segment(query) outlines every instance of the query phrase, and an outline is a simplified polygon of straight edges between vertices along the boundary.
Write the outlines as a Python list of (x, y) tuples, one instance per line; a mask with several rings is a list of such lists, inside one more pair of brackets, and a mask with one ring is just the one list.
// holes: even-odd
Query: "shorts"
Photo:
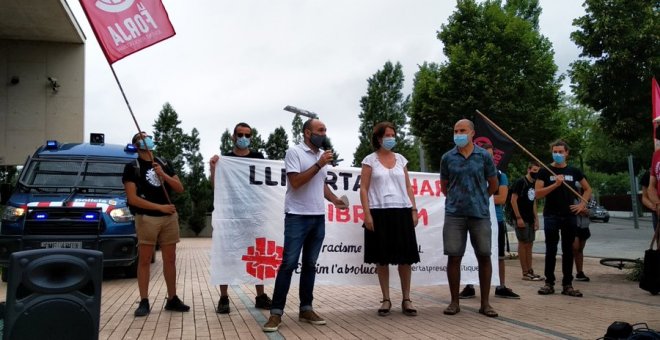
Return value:
[(135, 215), (135, 220), (136, 232), (138, 240), (138, 244), (153, 245), (157, 244), (164, 245), (175, 244), (179, 242), (179, 232), (178, 213), (173, 213), (175, 214), (164, 216), (152, 216), (141, 214)]
[(590, 238), (591, 235), (590, 230), (589, 228), (578, 228), (576, 234), (576, 236), (579, 240), (584, 241), (585, 241)]
[(444, 255), (451, 256), (463, 256), (465, 252), (468, 232), (469, 232), (472, 246), (477, 256), (491, 256), (491, 240), (492, 234), (490, 218), (480, 218), (445, 215), (443, 231), (443, 237)]
[(499, 259), (505, 259), (505, 239), (507, 230), (506, 225), (504, 221), (498, 221), (498, 255)]
[(519, 242), (524, 243), (531, 243), (535, 241), (535, 233), (536, 233), (532, 224), (526, 222), (524, 228), (515, 227), (515, 233), (517, 238)]

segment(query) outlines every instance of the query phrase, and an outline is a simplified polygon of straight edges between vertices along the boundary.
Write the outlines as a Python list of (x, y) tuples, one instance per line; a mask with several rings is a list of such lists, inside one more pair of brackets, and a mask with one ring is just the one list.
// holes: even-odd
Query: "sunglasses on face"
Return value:
[(239, 138), (245, 137), (247, 138), (251, 138), (251, 134), (247, 133), (246, 134), (242, 133), (236, 133), (236, 136)]

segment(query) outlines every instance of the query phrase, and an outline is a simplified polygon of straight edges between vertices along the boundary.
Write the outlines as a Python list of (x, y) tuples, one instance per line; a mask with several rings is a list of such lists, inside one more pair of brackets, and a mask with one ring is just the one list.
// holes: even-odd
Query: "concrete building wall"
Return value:
[[(22, 165), (28, 155), (47, 140), (54, 139), (60, 142), (82, 142), (84, 137), (84, 44), (47, 42), (20, 40), (0, 40), (0, 165)], [(58, 87), (54, 88), (48, 77), (56, 79)]]

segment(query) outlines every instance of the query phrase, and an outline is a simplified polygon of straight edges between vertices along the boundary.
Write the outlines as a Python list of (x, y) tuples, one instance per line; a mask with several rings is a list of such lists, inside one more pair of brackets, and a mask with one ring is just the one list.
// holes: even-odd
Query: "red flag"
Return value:
[(175, 31), (169, 20), (168, 14), (163, 5), (161, 0), (80, 0), (81, 5), (108, 61), (111, 64), (127, 56), (175, 35)]

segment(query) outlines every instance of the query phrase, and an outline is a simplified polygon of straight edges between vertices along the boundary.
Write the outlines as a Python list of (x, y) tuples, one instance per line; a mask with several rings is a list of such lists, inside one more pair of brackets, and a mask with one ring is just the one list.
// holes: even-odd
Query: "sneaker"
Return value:
[(543, 278), (538, 275), (532, 274), (533, 273), (528, 273), (524, 275), (522, 279), (526, 281), (540, 281), (544, 280)]
[(139, 317), (145, 316), (149, 314), (150, 312), (150, 308), (149, 301), (146, 297), (139, 302), (139, 304), (138, 308), (134, 311), (134, 316)]
[(272, 304), (272, 300), (268, 297), (268, 295), (264, 293), (264, 294), (255, 297), (255, 308), (263, 309), (266, 310), (270, 310)]
[(271, 315), (266, 323), (262, 326), (262, 330), (265, 332), (273, 332), (277, 331), (281, 323), (281, 315)]
[(534, 281), (540, 281), (545, 280), (545, 277), (542, 276), (534, 273), (533, 269), (530, 269), (529, 272), (530, 276), (531, 275), (535, 278)]
[(165, 310), (181, 312), (187, 312), (191, 309), (190, 308), (189, 306), (184, 304), (178, 297), (177, 295), (174, 295), (171, 299), (167, 300), (167, 301), (164, 308)]
[(299, 321), (307, 322), (314, 325), (325, 325), (326, 323), (327, 322), (312, 310), (308, 310), (299, 313)]
[(221, 314), (226, 314), (230, 313), (229, 298), (228, 296), (221, 296), (218, 302), (216, 313)]
[(520, 299), (520, 296), (512, 291), (513, 290), (504, 286), (497, 286), (495, 290), (495, 295), (496, 297), (512, 299)]
[(590, 281), (590, 278), (585, 275), (584, 272), (578, 272), (576, 275), (575, 280), (578, 281), (582, 281), (586, 282)]
[(469, 284), (464, 287), (464, 288), (459, 294), (459, 298), (462, 299), (466, 299), (473, 298), (476, 296), (476, 292), (473, 285)]

